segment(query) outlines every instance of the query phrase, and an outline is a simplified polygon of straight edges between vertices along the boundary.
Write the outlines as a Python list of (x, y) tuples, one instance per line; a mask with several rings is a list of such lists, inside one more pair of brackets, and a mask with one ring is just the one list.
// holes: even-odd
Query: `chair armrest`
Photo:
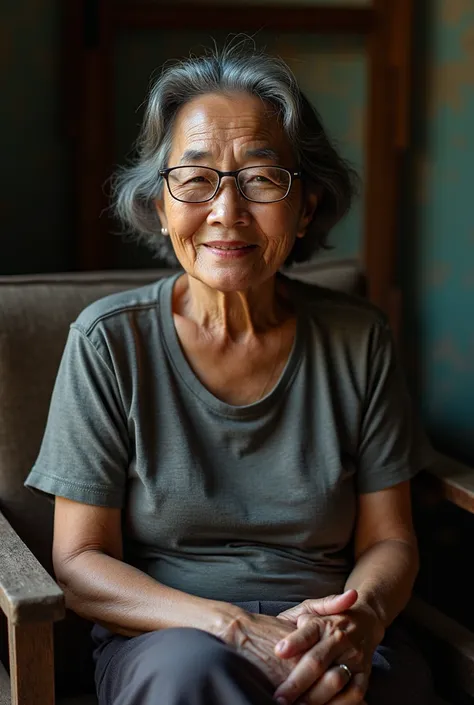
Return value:
[(65, 604), (63, 592), (19, 537), (0, 511), (0, 607), (5, 614), (10, 624), (19, 624), (28, 622), (55, 621), (62, 619), (65, 614)]
[(426, 469), (429, 475), (434, 479), (444, 498), (448, 500), (467, 511), (474, 514), (474, 468), (468, 466), (453, 459), (448, 456), (438, 453), (435, 463)]
[(426, 648), (435, 678), (443, 688), (455, 695), (462, 694), (470, 698), (474, 697), (474, 634), (467, 628), (417, 596), (413, 596), (404, 612), (421, 638)]

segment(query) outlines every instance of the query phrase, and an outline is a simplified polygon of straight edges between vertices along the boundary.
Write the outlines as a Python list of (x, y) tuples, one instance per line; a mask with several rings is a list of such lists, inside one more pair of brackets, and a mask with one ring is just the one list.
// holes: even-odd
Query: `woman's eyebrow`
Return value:
[[(273, 148), (267, 147), (259, 147), (251, 149), (248, 149), (245, 153), (245, 158), (260, 158), (274, 161), (275, 162), (279, 162), (279, 154)], [(194, 163), (202, 161), (204, 159), (212, 157), (212, 155), (209, 151), (191, 148), (184, 151), (183, 155), (179, 161), (180, 164)]]
[(250, 149), (246, 151), (246, 157), (254, 157), (272, 160), (279, 163), (279, 154), (273, 149), (269, 147), (262, 147), (260, 148)]
[(194, 149), (187, 149), (183, 154), (179, 162), (181, 164), (193, 162), (198, 162), (204, 159), (212, 156), (210, 152), (204, 150)]

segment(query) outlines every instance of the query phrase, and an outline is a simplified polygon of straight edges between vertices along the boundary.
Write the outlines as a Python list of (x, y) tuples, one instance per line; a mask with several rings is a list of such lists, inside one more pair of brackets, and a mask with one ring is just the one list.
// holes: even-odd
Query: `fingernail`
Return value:
[(275, 701), (280, 705), (287, 705), (287, 703), (286, 699), (280, 697)]
[(287, 642), (286, 641), (282, 641), (277, 644), (276, 650), (279, 652), (283, 651), (285, 650), (287, 646)]

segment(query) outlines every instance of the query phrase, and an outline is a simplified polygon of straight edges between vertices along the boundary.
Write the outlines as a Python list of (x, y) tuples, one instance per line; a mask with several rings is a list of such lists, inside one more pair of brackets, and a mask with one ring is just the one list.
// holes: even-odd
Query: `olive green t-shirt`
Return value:
[(341, 591), (353, 564), (352, 546), (357, 494), (378, 491), (409, 479), (426, 464), (428, 446), (414, 418), (385, 318), (371, 304), (344, 294), (287, 280), (298, 312), (295, 340), (286, 366), (275, 388), (259, 402), (237, 407), (219, 400), (203, 386), (186, 361), (175, 330), (172, 313), (174, 276), (134, 290), (108, 296), (87, 307), (72, 325), (53, 392), (47, 425), (39, 456), (25, 484), (29, 487), (84, 503), (123, 509), (124, 560), (169, 586), (203, 597), (232, 601), (263, 600), (298, 601)]

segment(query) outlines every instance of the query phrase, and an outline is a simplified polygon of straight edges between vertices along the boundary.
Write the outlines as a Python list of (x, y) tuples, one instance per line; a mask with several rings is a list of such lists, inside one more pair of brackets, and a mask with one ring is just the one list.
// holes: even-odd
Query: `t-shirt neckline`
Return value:
[(199, 400), (219, 415), (236, 418), (247, 418), (259, 416), (269, 408), (275, 405), (288, 388), (295, 376), (302, 359), (304, 325), (300, 308), (296, 312), (296, 329), (293, 344), (287, 361), (279, 379), (271, 391), (261, 399), (249, 404), (236, 406), (228, 403), (218, 398), (203, 385), (190, 366), (183, 352), (176, 330), (173, 317), (172, 304), (174, 285), (183, 272), (179, 272), (166, 280), (160, 290), (160, 304), (159, 308), (164, 339), (170, 361), (181, 379)]

